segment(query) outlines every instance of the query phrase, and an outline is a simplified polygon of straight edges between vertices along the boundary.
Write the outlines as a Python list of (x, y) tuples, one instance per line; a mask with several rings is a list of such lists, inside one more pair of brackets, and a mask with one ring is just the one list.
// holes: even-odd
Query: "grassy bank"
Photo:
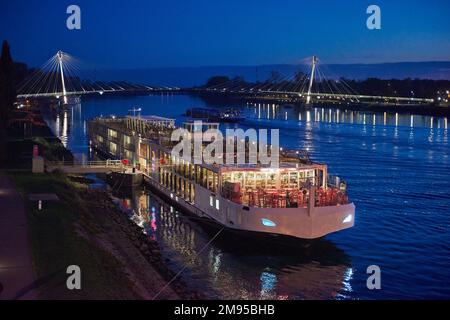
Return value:
[[(95, 233), (100, 231), (93, 222), (88, 219), (86, 210), (89, 209), (85, 202), (78, 194), (82, 187), (71, 181), (64, 175), (54, 174), (47, 174), (35, 175), (24, 173), (10, 175), (25, 198), (28, 193), (56, 193), (61, 201), (44, 203), (42, 211), (38, 211), (37, 204), (26, 200), (30, 238), (32, 247), (34, 267), (39, 286), (38, 291), (39, 297), (43, 299), (130, 299), (139, 297), (132, 289), (132, 283), (126, 278), (121, 270), (123, 266), (118, 260), (109, 253), (80, 235), (81, 230), (88, 230)], [(82, 290), (67, 290), (66, 285), (66, 267), (74, 264), (80, 266), (82, 277)]]
[[(173, 271), (169, 270), (159, 251), (158, 244), (150, 240), (143, 234), (141, 229), (131, 221), (119, 210), (105, 191), (88, 189), (81, 177), (69, 177), (63, 174), (41, 174), (19, 173), (10, 175), (26, 202), (28, 221), (34, 268), (37, 276), (39, 297), (43, 299), (151, 299), (161, 290), (174, 275)], [(182, 282), (175, 281), (158, 296), (160, 299), (199, 298), (199, 294), (188, 290)], [(77, 265), (81, 268), (82, 278), (82, 290), (68, 290), (66, 286), (67, 275), (66, 268), (70, 265)], [(28, 193), (54, 193), (59, 197), (60, 201), (44, 203), (41, 212), (36, 204), (26, 199)]]
[[(200, 298), (198, 293), (189, 291), (185, 285), (179, 281), (174, 281), (169, 288), (165, 286), (175, 275), (173, 271), (169, 270), (156, 242), (152, 241), (142, 233), (142, 229), (129, 220), (117, 207), (105, 191), (89, 189), (82, 176), (76, 178), (59, 173), (32, 174), (24, 171), (14, 173), (10, 171), (9, 175), (22, 195), (27, 209), (28, 228), (33, 258), (33, 267), (37, 278), (36, 285), (39, 299), (152, 299), (157, 293), (159, 299)], [(32, 145), (38, 144), (40, 155), (47, 160), (72, 160), (73, 156), (54, 135), (47, 126), (33, 127), (32, 135), (22, 135), (21, 126), (10, 131), (8, 149), (9, 169), (30, 169)], [(81, 290), (68, 290), (66, 284), (67, 277), (66, 270), (69, 265), (78, 265), (81, 270)], [(42, 210), (38, 210), (38, 204), (27, 200), (30, 193), (55, 193), (60, 201), (44, 202)], [(163, 287), (165, 292), (159, 293)]]

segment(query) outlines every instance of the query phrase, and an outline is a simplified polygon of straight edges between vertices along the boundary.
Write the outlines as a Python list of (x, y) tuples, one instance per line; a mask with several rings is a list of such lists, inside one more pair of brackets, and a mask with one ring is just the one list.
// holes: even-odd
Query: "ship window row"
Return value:
[(195, 165), (183, 159), (174, 157), (164, 152), (161, 156), (160, 165), (166, 170), (177, 174), (184, 178), (196, 183), (209, 190), (213, 192), (217, 192), (219, 184), (219, 175), (211, 170), (210, 170), (199, 165)]
[(173, 192), (178, 196), (184, 199), (189, 202), (194, 203), (195, 201), (195, 184), (189, 180), (181, 177), (176, 174), (165, 168), (162, 168), (159, 176), (160, 180), (159, 182), (164, 186)]
[(272, 189), (276, 188), (289, 189), (298, 189), (305, 185), (309, 181), (314, 183), (315, 173), (313, 169), (312, 170), (279, 172), (247, 171), (236, 171), (224, 173), (222, 176), (222, 182), (239, 183), (241, 188), (262, 189)]

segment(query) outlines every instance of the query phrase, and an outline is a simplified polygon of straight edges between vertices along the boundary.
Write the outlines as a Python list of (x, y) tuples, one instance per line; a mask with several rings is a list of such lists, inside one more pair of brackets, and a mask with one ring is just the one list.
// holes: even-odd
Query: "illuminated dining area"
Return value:
[(298, 166), (288, 165), (278, 168), (257, 168), (253, 167), (227, 168), (223, 168), (221, 173), (222, 185), (221, 191), (222, 196), (236, 203), (252, 207), (281, 208), (307, 207), (310, 200), (310, 193), (312, 189), (314, 193), (313, 201), (315, 206), (321, 206), (343, 204), (347, 202), (345, 192), (337, 186), (329, 186), (327, 183), (327, 165), (317, 164), (306, 166)]

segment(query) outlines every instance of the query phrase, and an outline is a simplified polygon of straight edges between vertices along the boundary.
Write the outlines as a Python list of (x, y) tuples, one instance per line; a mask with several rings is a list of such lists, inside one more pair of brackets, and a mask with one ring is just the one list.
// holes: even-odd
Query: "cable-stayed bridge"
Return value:
[[(317, 57), (306, 58), (299, 64), (299, 69), (291, 74), (283, 75), (276, 71), (272, 73), (269, 79), (265, 82), (249, 83), (238, 77), (233, 79), (193, 90), (198, 91), (217, 94), (231, 94), (243, 97), (253, 97), (271, 100), (278, 100), (289, 99), (293, 101), (300, 101), (306, 104), (328, 101), (348, 103), (365, 101), (374, 102), (416, 104), (425, 104), (434, 103), (433, 99), (429, 99), (414, 97), (363, 95), (357, 93), (341, 78), (329, 77), (325, 65), (321, 64)], [(168, 86), (162, 87), (128, 83), (123, 81), (108, 82), (88, 80), (96, 77), (92, 74), (85, 79), (80, 78), (81, 69), (78, 60), (65, 52), (59, 51), (25, 80), (18, 89), (18, 98), (45, 97), (52, 97), (61, 98), (66, 105), (70, 96), (77, 96), (89, 94), (96, 94), (128, 92), (156, 92), (179, 91), (181, 88)]]
[[(87, 79), (81, 79), (79, 74), (82, 73), (79, 61), (72, 56), (60, 50), (48, 60), (21, 83), (17, 91), (17, 98), (27, 98), (50, 97), (61, 98), (66, 105), (70, 96), (77, 96), (89, 94), (96, 94), (128, 92), (147, 92), (178, 91), (179, 87), (157, 86), (152, 86), (139, 84), (135, 84), (123, 81), (115, 81), (111, 82), (99, 81), (94, 81)], [(90, 76), (95, 79), (95, 74)]]
[(271, 100), (287, 100), (300, 101), (306, 104), (322, 101), (330, 101), (347, 103), (360, 102), (373, 102), (375, 101), (389, 103), (422, 104), (434, 103), (434, 99), (429, 99), (413, 97), (366, 95), (357, 93), (344, 79), (340, 78), (326, 76), (329, 74), (326, 65), (321, 64), (316, 56), (304, 59), (298, 66), (298, 70), (290, 74), (284, 75), (274, 70), (267, 81), (254, 83), (249, 83), (238, 77), (230, 80), (196, 89), (197, 90), (215, 94), (228, 94)]

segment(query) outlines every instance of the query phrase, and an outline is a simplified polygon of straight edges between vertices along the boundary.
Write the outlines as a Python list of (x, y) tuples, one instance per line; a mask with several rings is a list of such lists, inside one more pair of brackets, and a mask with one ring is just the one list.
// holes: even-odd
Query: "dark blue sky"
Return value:
[[(13, 57), (34, 66), (39, 66), (59, 49), (65, 51), (98, 68), (118, 68), (221, 65), (249, 65), (287, 63), (294, 63), (302, 58), (316, 54), (326, 63), (366, 63), (408, 61), (450, 61), (450, 0), (391, 0), (359, 1), (317, 0), (313, 1), (291, 0), (229, 0), (225, 1), (205, 0), (129, 0), (125, 1), (71, 0), (26, 0), (2, 1), (0, 3), (0, 39), (6, 39), (11, 43)], [(71, 4), (80, 5), (82, 13), (82, 31), (71, 31), (66, 28), (66, 7)], [(382, 11), (382, 30), (371, 31), (366, 28), (366, 9), (369, 4), (378, 4)]]

